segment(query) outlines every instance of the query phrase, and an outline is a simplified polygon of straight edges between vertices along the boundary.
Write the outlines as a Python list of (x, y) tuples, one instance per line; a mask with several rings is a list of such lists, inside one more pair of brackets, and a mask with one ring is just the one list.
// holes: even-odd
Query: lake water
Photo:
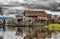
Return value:
[[(12, 30), (10, 28), (6, 27), (6, 31)], [(0, 28), (0, 31), (3, 31), (3, 28)]]
[(24, 39), (24, 37), (14, 35), (16, 34), (16, 33), (15, 29), (14, 31), (10, 30), (13, 28), (6, 27), (6, 31), (4, 33), (3, 28), (0, 28), (0, 36), (3, 36), (4, 39)]
[[(4, 33), (3, 28), (0, 28), (0, 36), (3, 36), (4, 39), (24, 39), (24, 36), (23, 37), (14, 35), (16, 34), (16, 30), (13, 31), (11, 31), (12, 28), (6, 27), (6, 31)], [(60, 39), (60, 32), (57, 32), (57, 34), (52, 33), (52, 37), (51, 38), (46, 38), (46, 39)], [(15, 29), (17, 29), (15, 28)], [(25, 35), (25, 34), (24, 35)]]

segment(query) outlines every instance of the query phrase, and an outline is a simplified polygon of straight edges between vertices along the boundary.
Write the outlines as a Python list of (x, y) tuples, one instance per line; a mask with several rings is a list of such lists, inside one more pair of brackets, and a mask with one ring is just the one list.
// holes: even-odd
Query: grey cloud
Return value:
[[(38, 1), (34, 0), (33, 1), (25, 3), (16, 2), (14, 3), (9, 3), (15, 5), (16, 3), (17, 6), (21, 6), (25, 8), (32, 9), (41, 9), (53, 11), (60, 11), (60, 9), (57, 7), (60, 7), (60, 3), (56, 2), (58, 1), (50, 0), (36, 0)], [(10, 7), (9, 6), (11, 7), (12, 5), (7, 6), (9, 5), (6, 6)]]
[(60, 7), (60, 3), (56, 2), (58, 1), (50, 0), (36, 0), (38, 1), (34, 0), (30, 2), (33, 2), (29, 4), (29, 2), (25, 3), (22, 3), (21, 6), (26, 8), (33, 9), (41, 9), (53, 11), (60, 11), (60, 9), (57, 8)]
[(5, 12), (3, 14), (7, 15), (14, 14), (19, 14), (25, 11), (19, 10), (13, 10), (9, 9), (8, 11), (8, 9), (3, 11)]
[[(42, 3), (35, 5), (37, 4), (28, 5), (27, 3), (28, 8), (39, 9), (44, 9), (52, 11), (60, 11), (60, 9), (56, 9), (60, 6), (60, 4), (55, 1), (56, 2), (50, 2), (44, 3), (40, 4)], [(59, 5), (59, 6), (58, 7), (58, 5)]]
[(50, 2), (52, 3), (46, 2), (48, 3), (44, 2), (46, 3), (34, 4), (24, 4), (27, 8), (32, 9), (44, 9), (49, 10), (53, 10), (57, 9), (58, 5), (58, 3), (56, 2)]

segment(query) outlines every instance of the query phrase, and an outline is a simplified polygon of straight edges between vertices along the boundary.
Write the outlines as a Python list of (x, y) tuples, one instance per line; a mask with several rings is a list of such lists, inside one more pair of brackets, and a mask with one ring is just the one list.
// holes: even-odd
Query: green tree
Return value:
[(7, 23), (9, 26), (11, 23), (10, 19)]
[(13, 31), (17, 30), (16, 29), (15, 27), (12, 27), (16, 24), (16, 19), (14, 18), (10, 18), (12, 19), (7, 22), (8, 25), (12, 24), (13, 26), (7, 26)]
[(12, 19), (7, 22), (8, 25), (12, 24), (15, 25), (16, 23), (16, 19), (14, 18), (10, 18)]
[(11, 19), (12, 24), (16, 24), (16, 19), (14, 18)]

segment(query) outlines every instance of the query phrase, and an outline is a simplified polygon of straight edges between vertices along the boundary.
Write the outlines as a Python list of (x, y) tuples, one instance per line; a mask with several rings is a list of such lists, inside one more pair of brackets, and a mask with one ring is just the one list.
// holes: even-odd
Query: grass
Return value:
[(60, 24), (49, 24), (48, 27), (49, 25), (49, 30), (60, 30)]

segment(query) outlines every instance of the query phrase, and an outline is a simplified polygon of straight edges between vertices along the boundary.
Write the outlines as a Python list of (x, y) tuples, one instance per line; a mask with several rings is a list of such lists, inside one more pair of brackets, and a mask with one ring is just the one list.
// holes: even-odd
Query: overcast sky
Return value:
[[(0, 0), (0, 2), (7, 3), (12, 1), (15, 2), (16, 1), (23, 2), (25, 0)], [(40, 1), (55, 1), (60, 2), (60, 0), (36, 0), (38, 1), (34, 0), (32, 1), (37, 1), (35, 2)]]
[[(41, 6), (42, 5), (41, 7), (37, 6), (33, 5), (35, 6), (30, 6), (33, 7), (39, 8), (37, 7), (41, 8), (43, 5), (45, 9), (47, 7), (50, 9), (52, 6), (53, 4), (55, 6), (56, 4), (57, 8), (56, 8), (57, 10), (60, 6), (57, 6), (57, 2), (58, 4), (60, 1), (60, 0), (32, 0), (37, 3), (39, 2)], [(12, 1), (12, 2), (16, 2), (16, 1), (20, 2), (24, 2), (24, 0), (0, 0), (0, 4), (7, 4)], [(53, 11), (45, 10), (48, 14), (52, 14), (55, 15), (53, 14), (58, 15), (60, 16), (60, 11), (58, 12)], [(55, 11), (55, 8), (53, 6), (54, 9)], [(12, 14), (11, 16), (13, 16)]]

